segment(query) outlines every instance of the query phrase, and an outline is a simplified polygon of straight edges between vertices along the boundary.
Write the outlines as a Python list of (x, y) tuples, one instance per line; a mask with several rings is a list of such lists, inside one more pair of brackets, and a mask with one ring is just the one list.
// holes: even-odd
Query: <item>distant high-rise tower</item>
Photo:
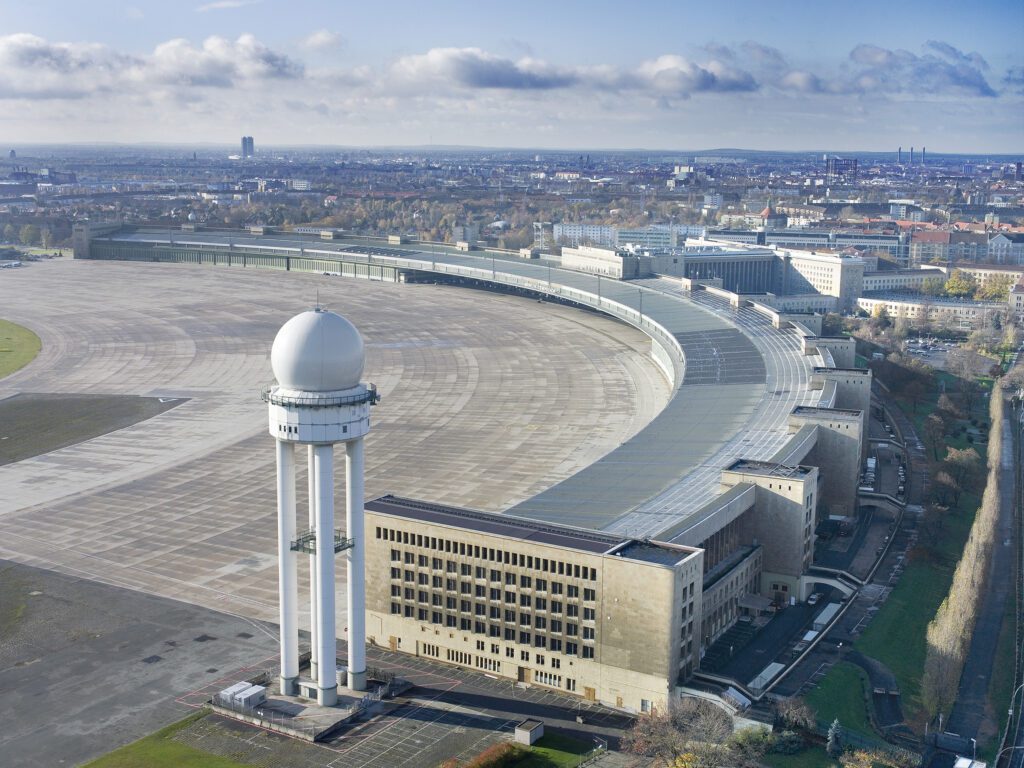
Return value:
[(12, 159), (10, 160), (16, 159), (16, 151), (12, 148), (9, 152), (9, 159)]
[(897, 158), (897, 164), (902, 164), (902, 146), (898, 147)]
[(910, 164), (913, 165), (914, 161), (914, 148), (912, 145), (910, 148)]
[(826, 183), (830, 185), (840, 183), (851, 183), (856, 182), (858, 173), (858, 161), (855, 159), (845, 159), (835, 157), (831, 158), (826, 158), (826, 166), (825, 170), (826, 178)]
[(254, 150), (254, 140), (252, 136), (242, 136), (241, 143), (242, 151), (241, 153), (243, 158), (253, 157), (255, 153)]
[(921, 154), (921, 164), (924, 165), (926, 160), (926, 147), (922, 147)]

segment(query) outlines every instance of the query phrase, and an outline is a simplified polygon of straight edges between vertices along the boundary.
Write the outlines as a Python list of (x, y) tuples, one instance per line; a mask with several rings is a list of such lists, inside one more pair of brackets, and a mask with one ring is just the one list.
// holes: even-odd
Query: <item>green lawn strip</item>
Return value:
[(926, 652), (926, 629), (948, 592), (953, 573), (974, 519), (979, 503), (978, 496), (963, 493), (958, 506), (951, 508), (946, 520), (939, 547), (931, 556), (915, 554), (888, 598), (854, 645), (860, 652), (885, 664), (895, 675), (901, 690), (903, 712), (907, 721), (913, 722), (921, 709), (920, 686)]
[(596, 746), (570, 737), (555, 733), (548, 733), (533, 745), (528, 755), (522, 760), (516, 763), (516, 768), (574, 768), (580, 761), (581, 756), (590, 752)]
[(832, 768), (839, 764), (830, 758), (822, 747), (811, 747), (793, 755), (777, 754), (767, 754), (762, 759), (762, 763), (770, 768)]
[(857, 666), (849, 662), (840, 662), (833, 667), (822, 680), (820, 684), (807, 695), (806, 701), (815, 712), (819, 721), (830, 723), (837, 718), (844, 730), (855, 731), (867, 738), (881, 740), (874, 731), (870, 723), (866, 709), (865, 694), (866, 677), (864, 672)]
[(996, 718), (998, 727), (996, 735), (991, 739), (979, 741), (979, 754), (993, 765), (996, 750), (1006, 725), (1010, 703), (1010, 697), (1014, 690), (1015, 652), (1015, 602), (1012, 596), (1007, 601), (992, 668), (988, 693), (988, 700)]
[(41, 343), (39, 337), (29, 329), (11, 322), (0, 319), (0, 378), (10, 375), (32, 361), (38, 354), (41, 348)]
[(173, 736), (177, 733), (208, 714), (204, 711), (199, 711), (172, 725), (114, 751), (87, 764), (84, 768), (248, 768), (246, 764), (206, 752), (173, 740)]

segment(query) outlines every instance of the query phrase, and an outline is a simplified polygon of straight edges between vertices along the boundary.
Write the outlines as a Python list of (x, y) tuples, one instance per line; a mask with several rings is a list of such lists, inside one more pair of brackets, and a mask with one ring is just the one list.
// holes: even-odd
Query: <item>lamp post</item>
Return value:
[(1017, 750), (1024, 750), (1024, 745), (1016, 745), (1014, 746), (1009, 746), (1002, 749), (997, 755), (994, 762), (997, 767), (1000, 760), (1005, 753), (1010, 752)]

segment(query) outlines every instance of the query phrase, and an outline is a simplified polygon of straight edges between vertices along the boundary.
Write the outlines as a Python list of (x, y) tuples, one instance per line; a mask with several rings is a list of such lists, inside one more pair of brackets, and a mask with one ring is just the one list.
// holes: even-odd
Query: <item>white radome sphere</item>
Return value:
[(281, 388), (310, 392), (324, 392), (351, 389), (360, 383), (365, 361), (364, 342), (358, 331), (347, 319), (333, 312), (317, 309), (298, 314), (284, 324), (277, 334), (272, 346), (271, 363), (276, 378)]

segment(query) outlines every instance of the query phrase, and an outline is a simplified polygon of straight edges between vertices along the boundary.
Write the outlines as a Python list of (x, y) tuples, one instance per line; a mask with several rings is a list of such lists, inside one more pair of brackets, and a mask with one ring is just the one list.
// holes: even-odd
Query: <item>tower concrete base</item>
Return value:
[(337, 687), (336, 686), (329, 688), (317, 688), (317, 703), (321, 706), (327, 706), (327, 707), (336, 705), (338, 700)]
[(354, 691), (366, 691), (366, 674), (365, 670), (361, 672), (348, 671), (348, 688)]
[(291, 696), (295, 696), (299, 694), (298, 677), (286, 677), (282, 676), (279, 678), (280, 684), (280, 691), (282, 695)]

